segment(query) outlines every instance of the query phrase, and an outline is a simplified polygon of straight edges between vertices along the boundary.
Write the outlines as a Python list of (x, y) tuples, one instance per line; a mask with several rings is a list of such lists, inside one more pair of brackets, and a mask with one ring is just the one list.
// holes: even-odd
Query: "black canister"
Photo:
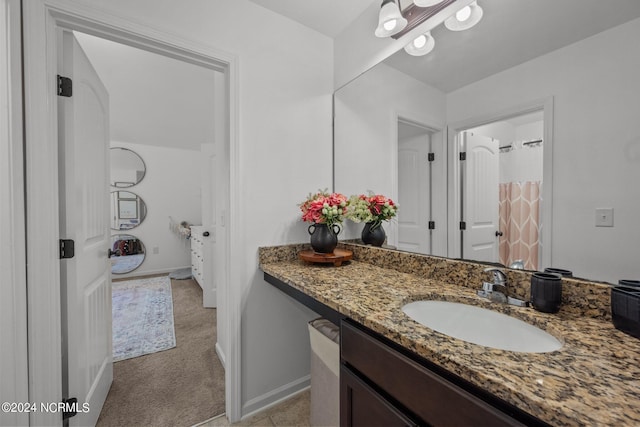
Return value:
[(573, 275), (572, 271), (564, 269), (559, 268), (547, 267), (549, 268), (545, 268), (544, 272), (547, 273), (552, 273), (559, 274), (564, 277), (573, 277)]
[(532, 275), (531, 282), (531, 304), (536, 310), (547, 313), (554, 313), (558, 312), (561, 304), (562, 294), (562, 280), (560, 275), (553, 273), (545, 273), (537, 272)]

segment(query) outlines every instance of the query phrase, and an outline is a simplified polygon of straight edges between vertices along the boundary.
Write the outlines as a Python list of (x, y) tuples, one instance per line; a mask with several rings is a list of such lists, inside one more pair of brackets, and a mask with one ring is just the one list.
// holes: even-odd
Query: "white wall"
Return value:
[(229, 212), (230, 220), (240, 223), (245, 237), (229, 243), (239, 248), (242, 257), (231, 260), (232, 265), (241, 266), (245, 273), (240, 281), (228, 285), (241, 288), (244, 296), (241, 306), (229, 308), (242, 313), (242, 337), (229, 337), (242, 340), (242, 401), (245, 414), (307, 385), (309, 370), (309, 345), (306, 321), (313, 317), (313, 313), (288, 299), (280, 292), (263, 280), (257, 264), (257, 248), (262, 245), (308, 241), (306, 227), (300, 220), (297, 206), (311, 190), (331, 187), (332, 173), (331, 129), (333, 78), (333, 41), (312, 30), (245, 0), (191, 0), (187, 2), (144, 0), (133, 2), (126, 0), (83, 0), (82, 2), (189, 40), (237, 55), (239, 66), (239, 185), (240, 211)]
[[(199, 162), (200, 152), (198, 151), (112, 141), (111, 147), (125, 147), (135, 152), (144, 160), (146, 167), (145, 176), (139, 184), (125, 189), (142, 197), (147, 207), (147, 216), (141, 224), (133, 229), (120, 231), (112, 230), (112, 234), (130, 234), (140, 239), (145, 246), (146, 256), (141, 266), (130, 273), (113, 275), (113, 279), (168, 272), (191, 266), (190, 249), (190, 242), (169, 229), (169, 215), (177, 222), (185, 221), (195, 225), (201, 225), (201, 191)], [(157, 248), (158, 254), (153, 253)]]
[[(638, 98), (640, 87), (637, 71), (640, 67), (640, 19), (627, 23), (447, 94), (447, 120), (454, 122), (502, 111), (525, 102), (551, 96), (554, 100), (552, 266), (573, 270), (579, 276), (616, 282), (620, 278), (640, 278), (640, 265), (637, 261), (640, 230), (636, 222), (640, 215), (640, 187), (631, 183), (640, 182), (640, 131), (637, 126), (640, 109)], [(615, 208), (613, 228), (595, 228), (595, 208), (610, 207)]]

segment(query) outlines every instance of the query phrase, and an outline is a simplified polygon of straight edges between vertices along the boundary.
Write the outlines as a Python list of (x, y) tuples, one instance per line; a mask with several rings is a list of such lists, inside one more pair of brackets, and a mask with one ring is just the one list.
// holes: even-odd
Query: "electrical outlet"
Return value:
[(595, 211), (595, 227), (613, 227), (613, 208), (597, 208)]
[(153, 249), (153, 254), (159, 254), (159, 248), (158, 246), (154, 246)]

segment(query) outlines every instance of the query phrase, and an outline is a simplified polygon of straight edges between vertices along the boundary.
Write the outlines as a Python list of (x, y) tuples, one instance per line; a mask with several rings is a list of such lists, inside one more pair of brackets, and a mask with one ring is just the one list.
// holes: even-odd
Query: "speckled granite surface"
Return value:
[[(297, 251), (308, 248), (307, 244), (268, 248), (260, 248), (259, 255), (262, 270), (345, 315), (552, 425), (619, 426), (640, 426), (640, 341), (615, 329), (610, 320), (608, 285), (578, 280), (563, 281), (563, 306), (558, 314), (541, 313), (529, 308), (521, 308), (491, 303), (474, 295), (485, 275), (483, 265), (355, 245), (344, 245), (354, 251), (354, 260), (339, 267), (307, 264), (297, 259)], [(559, 351), (541, 354), (519, 353), (493, 349), (454, 339), (423, 326), (407, 317), (400, 309), (406, 302), (427, 298), (461, 302), (486, 307), (519, 318), (544, 329), (565, 343)], [(516, 284), (509, 292), (526, 298), (528, 273), (511, 270), (509, 280)]]

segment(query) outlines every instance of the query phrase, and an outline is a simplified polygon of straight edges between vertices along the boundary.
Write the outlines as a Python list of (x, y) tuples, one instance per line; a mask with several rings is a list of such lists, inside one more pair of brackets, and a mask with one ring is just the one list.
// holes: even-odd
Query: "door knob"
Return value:
[(205, 231), (204, 233), (203, 231), (203, 236), (206, 237), (207, 237), (211, 234), (207, 231)]
[(503, 236), (503, 232), (499, 231), (496, 231), (495, 234), (496, 237), (500, 237)]

